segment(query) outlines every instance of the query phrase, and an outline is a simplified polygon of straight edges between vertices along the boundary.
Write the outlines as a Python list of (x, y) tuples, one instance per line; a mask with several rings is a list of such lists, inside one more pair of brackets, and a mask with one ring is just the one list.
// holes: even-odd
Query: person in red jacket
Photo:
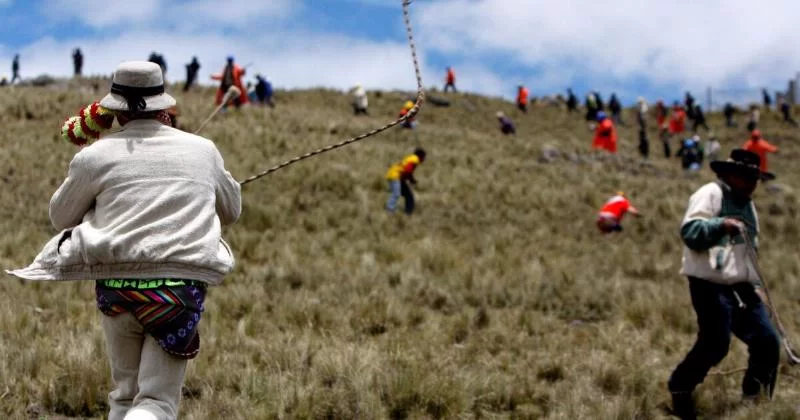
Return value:
[(240, 90), (240, 95), (232, 101), (237, 108), (249, 102), (247, 91), (242, 82), (242, 77), (247, 73), (245, 69), (234, 63), (234, 57), (230, 55), (227, 59), (227, 64), (222, 73), (212, 74), (211, 79), (221, 81), (219, 88), (216, 93), (215, 104), (220, 105), (225, 94), (230, 87), (231, 86), (235, 86)]
[(762, 172), (768, 172), (767, 157), (767, 153), (778, 153), (778, 147), (770, 143), (762, 137), (760, 130), (757, 129), (752, 131), (751, 138), (747, 140), (743, 146), (743, 149), (757, 154), (760, 158), (760, 168)]
[(597, 118), (598, 124), (595, 128), (595, 134), (592, 145), (593, 149), (604, 149), (612, 153), (616, 153), (617, 149), (617, 134), (616, 129), (612, 121), (607, 116), (604, 111), (599, 111), (597, 114)]
[(446, 83), (444, 87), (444, 93), (448, 92), (448, 88), (452, 88), (453, 92), (454, 92), (458, 93), (455, 85), (455, 73), (451, 66), (450, 68), (448, 65), (447, 70), (446, 79)]
[(518, 87), (518, 92), (516, 100), (518, 109), (519, 109), (525, 113), (527, 113), (527, 109), (529, 93), (528, 89), (521, 84)]
[(640, 216), (638, 209), (631, 205), (630, 201), (626, 198), (624, 192), (619, 191), (616, 195), (605, 202), (597, 215), (596, 224), (601, 233), (606, 234), (613, 232), (619, 232), (623, 231), (621, 222), (625, 214), (629, 213), (634, 216)]
[(672, 111), (670, 116), (668, 130), (669, 136), (665, 136), (661, 139), (664, 143), (664, 149), (665, 157), (669, 158), (671, 154), (670, 144), (672, 137), (681, 136), (685, 130), (686, 112), (677, 100), (673, 105)]

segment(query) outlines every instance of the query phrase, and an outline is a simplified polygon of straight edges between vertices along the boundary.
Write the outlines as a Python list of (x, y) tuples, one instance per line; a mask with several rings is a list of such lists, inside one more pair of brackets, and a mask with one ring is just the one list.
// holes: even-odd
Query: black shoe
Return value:
[(683, 420), (696, 420), (696, 414), (694, 400), (691, 392), (672, 392), (672, 414)]

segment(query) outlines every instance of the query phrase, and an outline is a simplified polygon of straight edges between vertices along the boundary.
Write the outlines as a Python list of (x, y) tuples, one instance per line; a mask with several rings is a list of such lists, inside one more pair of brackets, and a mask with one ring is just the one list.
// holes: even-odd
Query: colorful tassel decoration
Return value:
[(99, 139), (102, 133), (111, 128), (115, 115), (115, 113), (102, 107), (96, 101), (90, 105), (81, 109), (79, 115), (73, 116), (66, 120), (62, 126), (61, 135), (65, 140), (78, 146), (83, 146), (95, 140)]

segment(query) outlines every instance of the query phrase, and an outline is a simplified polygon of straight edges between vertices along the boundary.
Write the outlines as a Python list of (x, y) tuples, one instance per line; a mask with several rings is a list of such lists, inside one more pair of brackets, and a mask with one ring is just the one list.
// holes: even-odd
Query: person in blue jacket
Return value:
[(273, 92), (273, 88), (271, 84), (268, 79), (257, 73), (256, 78), (257, 82), (255, 88), (255, 92), (257, 99), (259, 103), (268, 105), (273, 108), (276, 106), (272, 100)]

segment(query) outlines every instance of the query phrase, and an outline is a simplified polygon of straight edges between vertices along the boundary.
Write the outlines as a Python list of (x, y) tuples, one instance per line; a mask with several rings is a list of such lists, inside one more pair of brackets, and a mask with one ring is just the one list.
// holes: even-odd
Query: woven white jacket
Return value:
[(48, 241), (31, 265), (22, 269), (6, 271), (11, 275), (30, 280), (89, 280), (113, 278), (174, 278), (198, 280), (216, 286), (233, 268), (235, 261), (232, 251), (221, 238), (221, 225), (236, 223), (241, 211), (241, 191), (239, 183), (226, 171), (222, 157), (212, 141), (166, 126), (155, 120), (134, 120), (125, 125), (121, 131), (108, 135), (78, 152), (71, 161), (67, 178), (51, 198), (49, 212), (52, 224), (60, 233)]

